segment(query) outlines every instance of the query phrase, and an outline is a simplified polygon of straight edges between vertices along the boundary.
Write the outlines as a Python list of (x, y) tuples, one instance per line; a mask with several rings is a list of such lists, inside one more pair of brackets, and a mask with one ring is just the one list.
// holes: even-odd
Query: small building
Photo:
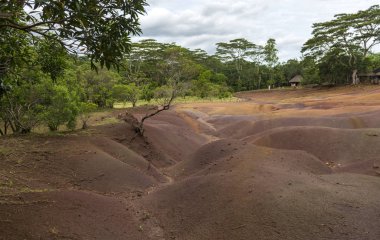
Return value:
[(292, 87), (297, 87), (301, 85), (303, 78), (301, 75), (296, 75), (296, 76), (292, 78), (289, 82)]
[(365, 83), (380, 84), (380, 68), (376, 68), (372, 73), (364, 73), (358, 74), (359, 79), (361, 83)]

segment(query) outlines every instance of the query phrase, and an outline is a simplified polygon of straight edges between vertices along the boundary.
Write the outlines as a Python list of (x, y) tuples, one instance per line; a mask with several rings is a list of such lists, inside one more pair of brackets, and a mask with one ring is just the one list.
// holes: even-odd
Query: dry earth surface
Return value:
[[(178, 105), (172, 110), (162, 113), (147, 122), (145, 139), (139, 137), (131, 141), (134, 136), (131, 126), (121, 121), (94, 127), (86, 131), (52, 135), (13, 136), (0, 138), (0, 239), (9, 240), (65, 239), (136, 240), (162, 239), (199, 240), (213, 239), (236, 240), (251, 239), (266, 240), (329, 239), (380, 240), (380, 87), (364, 86), (316, 90), (310, 89), (252, 92), (238, 94), (244, 101), (236, 103), (203, 103)], [(117, 116), (120, 112), (109, 113)]]

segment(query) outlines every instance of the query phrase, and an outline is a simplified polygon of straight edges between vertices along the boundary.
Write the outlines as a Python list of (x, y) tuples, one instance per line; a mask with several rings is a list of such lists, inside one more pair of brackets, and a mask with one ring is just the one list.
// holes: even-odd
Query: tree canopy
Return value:
[(145, 1), (140, 0), (128, 1), (110, 0), (101, 2), (92, 0), (76, 1), (20, 1), (13, 0), (2, 2), (0, 6), (0, 134), (15, 133), (28, 133), (38, 126), (48, 127), (52, 132), (63, 128), (74, 129), (78, 118), (82, 121), (82, 128), (87, 128), (91, 113), (100, 109), (129, 104), (135, 106), (142, 103), (161, 105), (153, 115), (168, 108), (176, 97), (227, 98), (235, 91), (253, 90), (271, 87), (278, 88), (290, 85), (288, 81), (298, 74), (303, 76), (303, 84), (338, 84), (357, 83), (357, 72), (365, 72), (372, 71), (380, 67), (380, 54), (373, 51), (380, 42), (380, 7), (376, 5), (368, 9), (356, 13), (336, 15), (333, 20), (313, 25), (313, 36), (304, 45), (302, 59), (291, 59), (285, 62), (279, 62), (279, 53), (275, 39), (271, 38), (261, 45), (244, 38), (239, 38), (224, 42), (217, 43), (214, 56), (201, 49), (192, 50), (173, 43), (161, 43), (153, 39), (147, 39), (132, 43), (129, 36), (140, 33), (138, 17), (144, 13)]
[(347, 66), (353, 72), (352, 79), (352, 84), (357, 84), (358, 80), (356, 74), (360, 64), (368, 55), (373, 47), (380, 43), (380, 5), (374, 5), (368, 9), (350, 14), (339, 14), (335, 16), (333, 20), (320, 23), (315, 23), (313, 26), (312, 38), (307, 41), (302, 48), (302, 52), (307, 56), (313, 57), (319, 62), (323, 61), (328, 58), (333, 57), (342, 64)]
[(99, 62), (102, 67), (119, 66), (119, 62), (123, 59), (123, 54), (130, 49), (130, 36), (138, 34), (141, 32), (139, 25), (139, 15), (145, 14), (146, 0), (107, 0), (103, 1), (91, 0), (76, 1), (76, 0), (56, 1), (35, 0), (31, 1), (25, 0), (9, 0), (1, 3), (0, 8), (0, 32), (2, 36), (0, 44), (4, 44), (17, 34), (26, 33), (35, 41), (39, 41), (42, 37), (59, 43), (65, 48), (70, 51), (83, 53), (89, 56), (93, 67), (95, 67), (94, 62)]

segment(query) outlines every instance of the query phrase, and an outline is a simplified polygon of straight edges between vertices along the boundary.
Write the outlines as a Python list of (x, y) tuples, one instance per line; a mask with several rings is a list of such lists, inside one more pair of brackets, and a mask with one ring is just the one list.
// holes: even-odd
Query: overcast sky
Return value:
[(245, 38), (256, 44), (264, 44), (268, 38), (275, 38), (278, 45), (280, 60), (284, 61), (288, 59), (300, 57), (300, 50), (304, 42), (311, 37), (312, 23), (324, 21), (332, 19), (335, 14), (342, 13), (351, 13), (366, 9), (371, 6), (379, 3), (379, 0), (219, 0), (215, 1), (209, 0), (150, 0), (146, 16), (141, 17), (143, 35), (135, 40), (146, 38), (153, 38), (161, 42), (175, 42), (180, 45), (191, 49), (200, 48), (205, 50), (211, 54), (215, 52), (215, 43), (228, 41), (237, 38)]

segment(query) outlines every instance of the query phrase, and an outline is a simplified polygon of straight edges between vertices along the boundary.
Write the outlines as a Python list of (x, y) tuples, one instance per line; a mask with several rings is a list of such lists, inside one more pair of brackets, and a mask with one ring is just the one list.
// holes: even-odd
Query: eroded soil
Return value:
[(68, 134), (51, 136), (37, 135), (0, 138), (0, 239), (9, 240), (18, 239), (182, 239), (187, 240), (230, 239), (293, 239), (380, 239), (380, 87), (346, 87), (322, 90), (296, 90), (268, 91), (237, 94), (246, 101), (234, 103), (206, 103), (177, 105), (174, 109), (163, 113), (146, 122), (146, 139), (138, 137), (131, 141), (135, 135), (130, 126), (122, 121)]

